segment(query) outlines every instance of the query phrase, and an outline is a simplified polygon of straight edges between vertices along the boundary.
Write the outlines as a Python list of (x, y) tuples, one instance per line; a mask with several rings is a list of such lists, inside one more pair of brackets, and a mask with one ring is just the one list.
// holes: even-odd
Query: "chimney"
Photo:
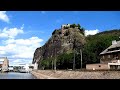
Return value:
[(112, 43), (112, 45), (117, 44), (116, 40), (113, 40)]

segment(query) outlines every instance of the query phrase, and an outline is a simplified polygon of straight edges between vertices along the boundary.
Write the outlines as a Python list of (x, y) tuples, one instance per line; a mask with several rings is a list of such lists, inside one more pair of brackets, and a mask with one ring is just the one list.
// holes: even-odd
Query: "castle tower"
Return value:
[(65, 24), (67, 25), (62, 25), (61, 27), (62, 33), (62, 37), (64, 35), (65, 29), (66, 28), (70, 28), (70, 24)]
[(8, 71), (9, 63), (8, 59), (6, 58), (8, 57), (4, 58), (3, 64), (2, 67), (2, 71)]

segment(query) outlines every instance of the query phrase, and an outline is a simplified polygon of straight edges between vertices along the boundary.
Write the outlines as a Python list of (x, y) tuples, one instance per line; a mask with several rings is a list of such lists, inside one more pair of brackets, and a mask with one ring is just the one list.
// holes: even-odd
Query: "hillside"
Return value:
[(39, 65), (39, 69), (53, 69), (53, 68), (55, 64), (55, 59), (56, 61), (56, 68), (59, 69), (72, 69), (73, 67), (73, 62), (75, 62), (75, 67), (76, 69), (80, 69), (81, 67), (81, 61), (80, 48), (82, 51), (82, 67), (85, 68), (86, 64), (95, 63), (100, 63), (100, 58), (99, 54), (108, 47), (112, 44), (112, 40), (119, 40), (120, 32), (120, 30), (119, 29), (106, 31), (98, 33), (99, 34), (93, 35), (92, 35), (85, 37), (81, 29), (79, 28), (66, 28), (64, 29), (64, 33), (63, 35), (62, 29), (58, 29), (54, 30), (51, 37), (43, 46), (36, 49), (34, 55), (33, 59), (33, 63), (37, 62)]
[(118, 29), (114, 29), (116, 30), (112, 30), (101, 32), (95, 35), (91, 35), (87, 37), (86, 38), (86, 42), (87, 42), (84, 47), (83, 50), (84, 48), (83, 53), (83, 59), (84, 61), (82, 62), (87, 63), (99, 63), (100, 61), (100, 59), (99, 54), (108, 47), (112, 44), (112, 40), (119, 40), (120, 34), (120, 30)]

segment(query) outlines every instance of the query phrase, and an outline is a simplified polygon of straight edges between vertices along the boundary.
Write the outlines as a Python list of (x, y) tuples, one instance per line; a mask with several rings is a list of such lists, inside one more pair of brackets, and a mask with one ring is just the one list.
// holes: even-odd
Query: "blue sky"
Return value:
[(32, 61), (33, 55), (36, 48), (41, 46), (45, 44), (45, 42), (49, 39), (52, 34), (53, 31), (60, 28), (62, 24), (71, 24), (75, 23), (78, 24), (78, 23), (83, 27), (85, 28), (85, 34), (86, 36), (90, 34), (93, 35), (99, 32), (101, 32), (107, 30), (116, 29), (120, 29), (120, 11), (0, 11), (0, 56), (7, 56), (10, 62), (10, 65), (12, 65), (20, 63), (31, 63)]

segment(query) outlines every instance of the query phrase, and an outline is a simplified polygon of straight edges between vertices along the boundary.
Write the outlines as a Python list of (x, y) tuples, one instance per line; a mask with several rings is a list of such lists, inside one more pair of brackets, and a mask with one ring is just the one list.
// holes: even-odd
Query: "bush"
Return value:
[(75, 28), (76, 26), (76, 24), (74, 24), (70, 25), (71, 28)]

